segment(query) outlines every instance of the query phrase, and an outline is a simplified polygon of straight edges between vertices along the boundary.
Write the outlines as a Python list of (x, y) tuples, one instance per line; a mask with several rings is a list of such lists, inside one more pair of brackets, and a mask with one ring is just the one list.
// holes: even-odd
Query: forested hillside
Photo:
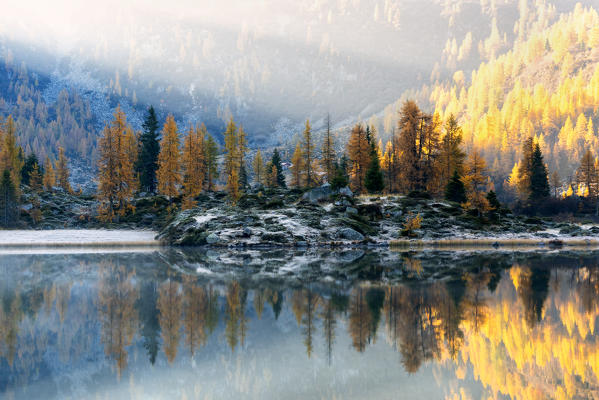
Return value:
[[(496, 183), (502, 183), (511, 173), (520, 158), (521, 143), (531, 135), (539, 142), (551, 170), (557, 170), (567, 182), (573, 180), (573, 174), (587, 149), (597, 156), (599, 149), (598, 129), (599, 87), (599, 17), (596, 9), (582, 6), (579, 2), (572, 13), (560, 15), (555, 22), (551, 23), (555, 11), (550, 7), (538, 10), (527, 34), (519, 37), (509, 51), (493, 55), (470, 74), (457, 70), (450, 81), (439, 81), (418, 91), (406, 95), (417, 99), (427, 109), (433, 110), (445, 121), (452, 114), (456, 116), (463, 129), (463, 140), (468, 151), (475, 148), (483, 152)], [(384, 128), (388, 131), (395, 127), (396, 112), (401, 102), (389, 107), (385, 112)], [(483, 52), (487, 43), (480, 43), (479, 47)]]
[(49, 84), (48, 78), (35, 73), (31, 73), (24, 64), (18, 64), (8, 55), (0, 63), (0, 115), (6, 116), (11, 114), (16, 123), (18, 140), (26, 154), (35, 153), (39, 159), (44, 159), (48, 156), (54, 159), (58, 154), (58, 148), (62, 146), (72, 155), (87, 160), (93, 159), (94, 150), (96, 146), (97, 134), (95, 123), (96, 119), (91, 110), (90, 103), (83, 98), (75, 91), (62, 90), (55, 99), (51, 100), (44, 96), (44, 90)]

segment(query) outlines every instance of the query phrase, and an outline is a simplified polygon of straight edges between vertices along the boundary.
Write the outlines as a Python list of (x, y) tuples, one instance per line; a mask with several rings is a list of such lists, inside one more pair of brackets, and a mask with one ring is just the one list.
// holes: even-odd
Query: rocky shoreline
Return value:
[[(195, 209), (181, 212), (160, 231), (158, 239), (166, 244), (176, 246), (203, 246), (215, 248), (330, 247), (374, 247), (424, 245), (439, 245), (482, 244), (494, 246), (525, 244), (543, 244), (556, 247), (570, 243), (578, 245), (599, 244), (599, 226), (567, 222), (559, 222), (546, 218), (515, 216), (507, 209), (501, 209), (491, 215), (476, 216), (462, 208), (459, 204), (446, 201), (415, 197), (391, 195), (375, 196), (355, 196), (346, 188), (336, 192), (326, 185), (306, 192), (294, 190), (273, 190), (257, 191), (244, 195), (236, 207), (229, 205), (223, 197), (217, 194), (204, 194)], [(417, 216), (421, 219), (418, 227), (406, 233), (406, 221)]]

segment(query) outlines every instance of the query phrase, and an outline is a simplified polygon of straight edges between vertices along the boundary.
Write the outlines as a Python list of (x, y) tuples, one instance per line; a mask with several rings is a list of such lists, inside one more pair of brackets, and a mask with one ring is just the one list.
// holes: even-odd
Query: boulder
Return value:
[(212, 233), (206, 237), (206, 242), (211, 245), (214, 244), (218, 243), (220, 240), (219, 236), (214, 233)]
[(346, 207), (345, 213), (346, 212), (348, 214), (358, 214), (358, 210), (356, 208), (352, 207)]
[(313, 189), (305, 193), (302, 197), (302, 199), (310, 202), (311, 203), (317, 203), (324, 200), (328, 199), (331, 195), (333, 193), (330, 184), (326, 183), (321, 186)]
[(342, 239), (354, 241), (363, 241), (365, 238), (362, 234), (351, 228), (342, 228), (338, 233), (338, 237)]
[(347, 187), (342, 188), (339, 190), (339, 194), (349, 197), (353, 197), (353, 194), (349, 187), (345, 186)]

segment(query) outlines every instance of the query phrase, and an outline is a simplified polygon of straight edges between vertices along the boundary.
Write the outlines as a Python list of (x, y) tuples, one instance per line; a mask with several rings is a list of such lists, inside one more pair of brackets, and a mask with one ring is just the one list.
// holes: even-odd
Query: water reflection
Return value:
[[(46, 256), (0, 256), (0, 398), (19, 398), (307, 398), (387, 398), (402, 395), (412, 398), (589, 398), (599, 395), (599, 336), (596, 332), (599, 288), (599, 258), (593, 253), (565, 257), (556, 255), (470, 256), (471, 268), (458, 270), (445, 280), (418, 282), (412, 278), (388, 283), (378, 280), (325, 280), (300, 283), (296, 280), (255, 279), (233, 273), (220, 277), (193, 274), (166, 262), (163, 254), (149, 254)], [(411, 271), (436, 260), (434, 253), (424, 260), (408, 255), (396, 255), (399, 260), (409, 259), (402, 268)]]

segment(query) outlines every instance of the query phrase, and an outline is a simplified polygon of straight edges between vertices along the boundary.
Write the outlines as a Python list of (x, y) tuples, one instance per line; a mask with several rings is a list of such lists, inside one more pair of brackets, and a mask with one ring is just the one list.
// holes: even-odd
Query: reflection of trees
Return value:
[(256, 289), (258, 290), (254, 290), (254, 296), (253, 301), (254, 305), (254, 309), (258, 318), (261, 319), (263, 314), (264, 306), (266, 299), (266, 290), (264, 289)]
[(353, 346), (359, 353), (364, 351), (369, 340), (371, 326), (372, 316), (369, 309), (366, 297), (366, 290), (360, 287), (354, 289), (350, 298), (349, 311), (349, 332), (352, 339)]
[(154, 365), (160, 346), (159, 340), (160, 332), (160, 327), (158, 315), (159, 312), (157, 307), (158, 293), (157, 287), (155, 281), (150, 280), (141, 284), (140, 296), (138, 304), (139, 314), (142, 326), (141, 330), (141, 334), (143, 338), (143, 345), (147, 352), (150, 363)]
[(247, 325), (247, 320), (245, 314), (245, 306), (247, 298), (247, 293), (241, 286), (239, 282), (235, 281), (228, 285), (226, 296), (226, 305), (225, 309), (226, 317), (225, 335), (230, 348), (233, 352), (240, 341), (243, 347), (245, 341)]
[(19, 332), (19, 325), (23, 316), (21, 296), (19, 292), (15, 291), (13, 298), (3, 298), (0, 304), (0, 354), (7, 360), (9, 365), (12, 366), (17, 352), (17, 344)]
[(327, 361), (330, 366), (332, 359), (332, 352), (335, 339), (336, 315), (335, 310), (335, 306), (332, 299), (327, 299), (329, 300), (325, 301), (321, 310), (320, 317), (322, 319), (323, 329), (323, 333), (325, 341)]
[(182, 307), (182, 297), (180, 291), (180, 284), (170, 279), (160, 286), (158, 300), (158, 309), (160, 313), (159, 322), (161, 330), (161, 334), (163, 341), (163, 349), (169, 363), (172, 363), (176, 357), (181, 333), (180, 334)]
[(267, 289), (266, 292), (266, 296), (267, 300), (271, 306), (275, 319), (278, 319), (282, 309), (284, 296), (282, 291), (279, 291)]
[(544, 303), (548, 295), (550, 272), (549, 268), (539, 267), (524, 267), (518, 269), (519, 273), (518, 280), (517, 291), (524, 307), (525, 317), (529, 327), (533, 327), (542, 319)]
[(487, 286), (491, 278), (489, 273), (484, 272), (474, 275), (469, 273), (465, 278), (467, 286), (466, 287), (466, 294), (463, 303), (463, 308), (465, 312), (464, 318), (468, 320), (473, 328), (474, 332), (478, 332), (480, 328), (485, 322), (487, 317), (488, 311), (485, 294), (488, 289)]
[(139, 293), (133, 284), (133, 273), (127, 273), (124, 267), (118, 266), (110, 263), (102, 265), (100, 275), (100, 281), (98, 287), (98, 318), (101, 324), (101, 338), (106, 355), (116, 361), (117, 374), (120, 379), (122, 371), (127, 367), (128, 354), (125, 347), (129, 346), (135, 334), (137, 323), (137, 313), (134, 306)]
[(585, 267), (578, 270), (577, 290), (579, 291), (584, 309), (588, 314), (597, 308), (599, 299), (599, 268), (591, 268)]
[(297, 324), (302, 327), (302, 333), (304, 337), (304, 343), (308, 357), (311, 357), (313, 349), (313, 338), (315, 327), (315, 323), (314, 321), (320, 300), (320, 296), (319, 296), (309, 289), (301, 289), (297, 290), (294, 290), (291, 297), (291, 302), (292, 310), (295, 316)]
[(184, 321), (185, 343), (193, 357), (195, 349), (200, 347), (206, 342), (206, 333), (205, 329), (207, 312), (207, 295), (203, 287), (199, 286), (192, 277), (186, 277), (184, 283), (184, 298), (183, 305)]

